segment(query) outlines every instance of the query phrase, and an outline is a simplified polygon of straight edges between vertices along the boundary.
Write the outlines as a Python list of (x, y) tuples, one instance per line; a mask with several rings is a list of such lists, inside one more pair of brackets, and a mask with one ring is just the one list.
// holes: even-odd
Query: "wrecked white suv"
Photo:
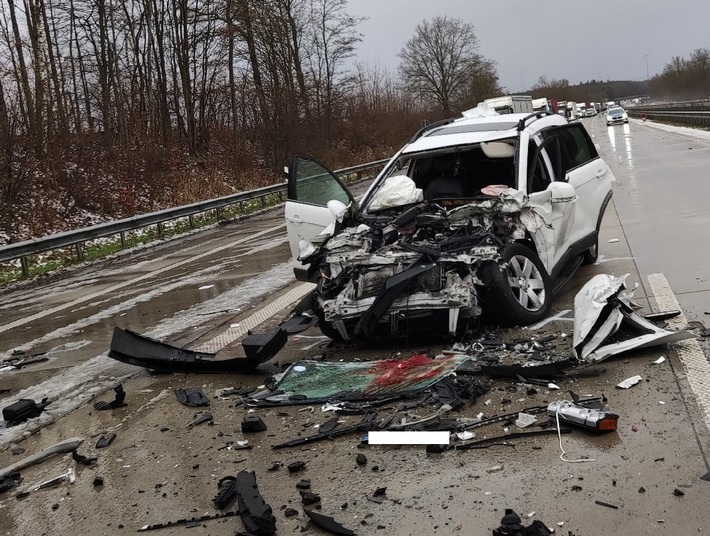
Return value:
[(491, 115), (468, 112), (463, 117), (426, 125), (390, 160), (358, 204), (343, 183), (325, 165), (310, 157), (294, 156), (288, 169), (288, 200), (285, 207), (286, 224), (297, 278), (317, 282), (313, 306), (323, 333), (335, 339), (371, 338), (379, 335), (432, 332), (455, 336), (475, 326), (481, 317), (500, 325), (526, 325), (540, 320), (549, 314), (553, 291), (582, 263), (592, 263), (597, 259), (599, 227), (611, 194), (612, 172), (599, 155), (583, 125), (550, 113)]

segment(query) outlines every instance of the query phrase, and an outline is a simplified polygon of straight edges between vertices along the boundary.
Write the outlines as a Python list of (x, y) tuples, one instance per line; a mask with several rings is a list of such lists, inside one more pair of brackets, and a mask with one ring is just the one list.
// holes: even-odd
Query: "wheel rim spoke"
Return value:
[[(528, 289), (525, 294), (530, 300), (535, 308), (536, 309), (538, 309), (542, 307), (542, 302), (539, 296), (532, 289)], [(527, 303), (527, 298), (526, 301)]]
[(528, 281), (529, 285), (529, 288), (535, 290), (540, 290), (544, 289), (544, 282), (540, 279), (532, 279)]

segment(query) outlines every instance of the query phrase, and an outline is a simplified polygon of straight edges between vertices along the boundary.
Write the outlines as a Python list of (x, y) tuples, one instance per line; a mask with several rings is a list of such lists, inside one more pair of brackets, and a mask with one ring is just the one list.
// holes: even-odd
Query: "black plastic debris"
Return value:
[(104, 477), (100, 476), (96, 476), (93, 481), (93, 486), (96, 487), (103, 486), (104, 484)]
[(333, 417), (318, 427), (318, 432), (322, 434), (329, 434), (335, 430), (339, 425), (339, 421), (337, 417)]
[(289, 507), (287, 507), (284, 511), (284, 516), (286, 517), (290, 517), (294, 516), (298, 514), (298, 512), (296, 509)]
[(206, 406), (210, 403), (208, 398), (203, 391), (201, 387), (194, 388), (189, 388), (185, 389), (181, 388), (175, 389), (174, 391), (179, 401), (186, 406), (195, 407)]
[(306, 330), (317, 322), (317, 316), (302, 315), (295, 315), (278, 326), (289, 335), (296, 334)]
[(706, 481), (710, 481), (710, 472), (707, 473), (700, 477), (700, 479)]
[(98, 458), (94, 457), (87, 457), (79, 454), (77, 450), (72, 450), (72, 459), (77, 463), (81, 465), (90, 466), (95, 464)]
[(110, 434), (103, 435), (100, 437), (96, 444), (96, 448), (105, 448), (109, 446), (115, 439), (117, 434), (113, 433), (108, 433)]
[(272, 472), (276, 471), (281, 468), (281, 463), (278, 462), (274, 462), (267, 470), (267, 471)]
[(426, 453), (436, 454), (440, 454), (444, 452), (448, 449), (448, 445), (443, 444), (441, 445), (430, 444), (426, 446)]
[(25, 451), (25, 449), (21, 447), (16, 447), (11, 449), (11, 453), (14, 455), (19, 455), (24, 453)]
[(680, 315), (681, 311), (679, 310), (670, 310), (668, 311), (663, 311), (655, 313), (644, 315), (644, 319), (654, 322), (659, 322), (674, 318)]
[(127, 404), (125, 402), (126, 394), (123, 388), (123, 384), (121, 384), (114, 388), (115, 395), (115, 399), (111, 402), (101, 401), (94, 403), (94, 409), (101, 411), (110, 410), (126, 406)]
[(306, 462), (302, 461), (294, 461), (296, 462), (289, 463), (287, 467), (288, 467), (289, 474), (290, 473), (294, 473), (300, 471), (304, 469), (306, 465)]
[(321, 501), (321, 497), (317, 494), (307, 490), (298, 490), (301, 497), (302, 504), (306, 506), (318, 503)]
[(382, 503), (386, 497), (386, 493), (387, 487), (378, 487), (373, 493), (366, 495), (367, 500), (378, 504)]
[(204, 412), (191, 421), (187, 426), (189, 428), (196, 426), (205, 422), (212, 422), (214, 418), (212, 412)]
[(681, 497), (685, 495), (685, 493), (681, 490), (677, 488), (676, 487), (673, 491), (673, 495), (677, 497)]
[(304, 510), (305, 513), (313, 523), (322, 529), (332, 534), (343, 536), (354, 536), (355, 533), (351, 530), (344, 527), (333, 519), (333, 518), (319, 513), (312, 510)]
[(49, 403), (45, 397), (39, 404), (31, 399), (21, 399), (10, 405), (2, 409), (3, 419), (12, 425), (15, 425), (26, 421), (29, 419), (39, 416)]
[(237, 492), (238, 510), (246, 530), (256, 536), (268, 536), (272, 534), (276, 531), (276, 520), (273, 515), (271, 507), (266, 503), (260, 494), (256, 482), (254, 473), (249, 471), (240, 471), (236, 476)]
[(262, 432), (267, 430), (267, 426), (259, 416), (253, 415), (246, 415), (243, 419), (241, 425), (241, 431), (244, 433), (255, 433)]
[(285, 345), (288, 339), (288, 335), (286, 329), (278, 328), (271, 332), (260, 334), (254, 334), (249, 331), (247, 336), (243, 339), (242, 343), (247, 359), (263, 362), (276, 355)]
[(356, 464), (359, 466), (365, 466), (367, 463), (367, 458), (364, 454), (360, 453), (356, 455)]
[(299, 490), (310, 490), (311, 486), (311, 481), (307, 479), (303, 479), (296, 484), (296, 488)]
[(0, 494), (5, 492), (11, 489), (20, 483), (22, 480), (21, 476), (19, 472), (15, 472), (8, 475), (0, 479)]
[(501, 525), (492, 531), (493, 536), (545, 536), (553, 533), (545, 524), (538, 520), (533, 521), (531, 525), (527, 527), (523, 527), (521, 518), (511, 509), (506, 509), (505, 514), (501, 520)]
[[(172, 527), (181, 526), (187, 528), (201, 525), (202, 524), (207, 521), (214, 520), (220, 520), (238, 515), (238, 512), (224, 512), (226, 513), (221, 513), (189, 518), (184, 518), (173, 521), (148, 525), (145, 525), (138, 529), (137, 532), (144, 532), (157, 530)], [(117, 527), (121, 528), (121, 524)], [(240, 532), (236, 534), (244, 534)]]
[(235, 476), (227, 476), (218, 481), (218, 492), (213, 501), (216, 509), (221, 510), (227, 507), (237, 496), (237, 481)]
[(609, 503), (603, 501), (595, 500), (595, 504), (607, 507), (608, 508), (614, 509), (618, 509), (619, 507), (616, 505)]

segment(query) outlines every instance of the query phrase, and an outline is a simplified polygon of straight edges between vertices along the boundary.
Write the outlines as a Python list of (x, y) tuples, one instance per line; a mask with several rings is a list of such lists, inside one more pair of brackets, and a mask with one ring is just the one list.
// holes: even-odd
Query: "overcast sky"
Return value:
[(399, 62), (397, 54), (412, 35), (415, 27), (424, 20), (444, 14), (473, 24), (479, 40), (479, 54), (496, 62), (501, 85), (510, 92), (528, 89), (543, 75), (551, 79), (568, 79), (571, 84), (592, 80), (644, 80), (649, 75), (659, 74), (673, 56), (687, 57), (694, 49), (710, 47), (710, 0), (598, 0), (589, 2), (577, 0), (349, 0), (348, 12), (352, 15), (370, 17), (357, 27), (364, 36), (357, 49), (357, 59), (363, 63), (383, 67), (395, 74)]

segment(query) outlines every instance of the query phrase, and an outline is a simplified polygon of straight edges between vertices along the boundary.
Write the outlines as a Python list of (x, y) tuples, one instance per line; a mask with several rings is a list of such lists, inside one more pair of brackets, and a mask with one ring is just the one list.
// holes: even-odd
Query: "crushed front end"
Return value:
[(315, 299), (321, 326), (325, 333), (346, 340), (357, 338), (371, 338), (381, 333), (389, 335), (430, 332), (455, 336), (470, 327), (483, 314), (478, 291), (482, 284), (478, 271), (486, 263), (504, 264), (499, 253), (508, 243), (525, 238), (525, 228), (520, 219), (521, 205), (512, 199), (488, 198), (448, 210), (434, 203), (423, 203), (401, 211), (392, 211), (368, 218), (361, 225), (347, 227), (330, 238), (305, 261), (318, 264), (319, 274)]

